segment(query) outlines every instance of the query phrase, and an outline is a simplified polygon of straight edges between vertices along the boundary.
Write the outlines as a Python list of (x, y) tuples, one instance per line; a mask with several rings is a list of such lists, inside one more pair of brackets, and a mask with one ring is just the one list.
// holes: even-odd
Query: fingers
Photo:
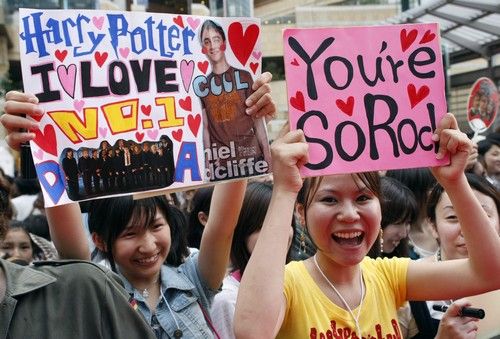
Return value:
[(460, 151), (466, 151), (470, 154), (472, 147), (472, 142), (468, 139), (466, 135), (459, 130), (457, 122), (455, 118), (452, 113), (446, 113), (441, 120), (432, 137), (433, 141), (439, 142), (439, 147), (438, 152), (436, 156), (437, 159), (442, 159), (449, 151), (452, 155)]
[(5, 99), (6, 101), (10, 101), (29, 102), (34, 104), (38, 104), (38, 98), (34, 95), (26, 93), (19, 92), (17, 91), (10, 91), (6, 94)]
[(3, 126), (7, 129), (8, 133), (11, 133), (19, 130), (20, 129), (31, 130), (38, 129), (39, 126), (37, 122), (25, 118), (21, 116), (15, 115), (5, 114), (0, 117), (0, 121)]
[(263, 117), (274, 117), (276, 113), (276, 107), (274, 102), (271, 97), (270, 93), (266, 93), (251, 107), (246, 110), (246, 113), (256, 119)]
[(246, 99), (245, 103), (247, 106), (246, 113), (249, 115), (255, 115), (260, 109), (266, 105), (270, 104), (274, 106), (274, 103), (271, 96), (271, 89), (270, 85), (266, 83), (261, 86), (253, 93)]
[(267, 84), (271, 82), (272, 78), (272, 74), (269, 72), (264, 72), (258, 77), (254, 83), (253, 82), (252, 88), (254, 91), (256, 90), (264, 84)]
[(14, 133), (8, 134), (5, 138), (5, 139), (7, 143), (11, 148), (15, 150), (19, 150), (22, 143), (25, 143), (31, 140), (35, 139), (35, 134), (30, 132), (17, 132), (19, 133)]

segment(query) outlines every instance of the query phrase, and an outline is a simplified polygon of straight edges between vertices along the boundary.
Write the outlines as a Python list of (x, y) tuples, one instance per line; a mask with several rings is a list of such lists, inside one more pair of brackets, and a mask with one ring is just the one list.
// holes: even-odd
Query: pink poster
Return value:
[(442, 165), (448, 163), (449, 159), (436, 160), (437, 145), (431, 140), (432, 132), (446, 111), (445, 87), (438, 24), (416, 24), (408, 25), (306, 29), (288, 29), (284, 31), (284, 57), (291, 128), (304, 130), (309, 147), (310, 160), (303, 169), (304, 176)]

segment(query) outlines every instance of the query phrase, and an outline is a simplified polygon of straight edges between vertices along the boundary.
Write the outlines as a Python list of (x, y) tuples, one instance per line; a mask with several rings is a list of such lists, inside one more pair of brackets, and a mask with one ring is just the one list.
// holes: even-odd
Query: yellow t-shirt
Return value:
[[(323, 293), (311, 277), (303, 262), (292, 262), (285, 267), (285, 295), (287, 303), (287, 309), (283, 324), (276, 338), (327, 339), (352, 339), (360, 337), (355, 335), (356, 327), (354, 320), (349, 312), (331, 302)], [(409, 258), (393, 259), (373, 259), (366, 257), (361, 264), (366, 290), (359, 319), (360, 329), (364, 338), (392, 339), (401, 338), (397, 317), (397, 311), (406, 300), (406, 281)], [(358, 315), (358, 308), (352, 310), (354, 314)]]

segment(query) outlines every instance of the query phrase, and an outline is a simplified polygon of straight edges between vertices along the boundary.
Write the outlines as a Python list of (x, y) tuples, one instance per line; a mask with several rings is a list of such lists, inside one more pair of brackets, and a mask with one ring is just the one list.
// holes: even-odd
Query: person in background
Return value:
[[(215, 296), (214, 301), (210, 310), (210, 314), (215, 328), (220, 337), (226, 339), (235, 338), (233, 322), (235, 308), (239, 285), (260, 233), (272, 194), (272, 185), (268, 183), (258, 182), (253, 182), (248, 185), (231, 246), (231, 265), (229, 274), (225, 277), (223, 282), (222, 291)], [(294, 228), (290, 224), (287, 263), (290, 259), (290, 246), (293, 236)]]
[[(0, 315), (0, 327), (4, 336), (8, 338), (38, 338), (42, 339), (65, 338), (81, 339), (96, 338), (137, 338), (152, 339), (156, 338), (148, 325), (141, 316), (129, 303), (127, 294), (121, 285), (118, 277), (111, 272), (87, 262), (67, 261), (44, 262), (31, 266), (22, 266), (0, 258), (0, 304), (2, 308)], [(0, 242), (3, 242), (5, 235), (9, 232), (3, 208), (6, 204), (6, 196), (0, 195)]]
[(494, 133), (490, 134), (483, 140), (478, 143), (478, 149), (480, 156), (482, 156), (483, 165), (486, 173), (486, 177), (488, 181), (494, 185), (498, 189), (500, 189), (500, 133)]
[(412, 224), (416, 221), (419, 212), (417, 202), (414, 195), (410, 189), (397, 180), (389, 177), (381, 177), (381, 203), (382, 219), (381, 223), (382, 235), (382, 239), (381, 246), (374, 245), (375, 250), (381, 248), (381, 257), (409, 257), (408, 233)]
[[(412, 301), (399, 312), (399, 321), (404, 338), (443, 338), (474, 338), (478, 328), (477, 319), (466, 317), (459, 316), (460, 307), (471, 305), (462, 299), (455, 307), (453, 299), (439, 301)], [(433, 233), (440, 245), (436, 255), (420, 260), (428, 262), (438, 262), (469, 258), (468, 246), (467, 246), (456, 211), (453, 206), (448, 195), (441, 186), (437, 184), (432, 191), (429, 197), (427, 209), (427, 215), (431, 222)], [(488, 225), (496, 234), (500, 236), (500, 197), (498, 191), (486, 180), (473, 174), (466, 174), (468, 182), (488, 217)], [(446, 313), (433, 310), (433, 305), (443, 305), (450, 306)], [(494, 296), (500, 301), (500, 294)], [(442, 321), (444, 326), (439, 326)]]
[(188, 227), (187, 236), (188, 246), (192, 248), (199, 248), (203, 231), (206, 225), (208, 218), (213, 191), (213, 187), (203, 187), (196, 190), (192, 199), (192, 209), (188, 215)]
[(28, 231), (24, 229), (22, 222), (18, 221), (10, 221), (8, 230), (4, 237), (4, 239), (0, 244), (0, 248), (4, 255), (4, 259), (17, 260), (21, 260), (27, 265), (32, 263), (35, 258), (39, 258), (43, 256), (41, 249), (33, 243), (33, 242)]
[(412, 168), (406, 169), (390, 170), (386, 172), (386, 176), (393, 178), (401, 182), (412, 191), (417, 201), (419, 213), (414, 223), (411, 224), (408, 236), (410, 249), (410, 258), (415, 259), (434, 255), (438, 247), (437, 243), (431, 232), (431, 228), (426, 217), (426, 213), (427, 197), (436, 181), (429, 168)]

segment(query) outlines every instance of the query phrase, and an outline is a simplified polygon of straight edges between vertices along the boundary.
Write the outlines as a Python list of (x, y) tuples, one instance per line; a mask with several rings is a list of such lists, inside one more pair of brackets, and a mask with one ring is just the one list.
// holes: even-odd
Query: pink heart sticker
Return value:
[(104, 16), (100, 16), (102, 17), (94, 17), (93, 16), (92, 21), (94, 25), (94, 26), (100, 30), (102, 29), (103, 24), (104, 20)]
[(126, 59), (128, 57), (130, 50), (129, 46), (124, 48), (119, 48), (119, 52), (122, 57)]
[(67, 67), (64, 65), (59, 65), (57, 68), (57, 74), (60, 82), (64, 91), (72, 98), (74, 98), (75, 87), (76, 83), (76, 78), (77, 68), (75, 64), (72, 64)]
[(43, 153), (44, 153), (42, 149), (38, 149), (38, 150), (33, 152), (33, 155), (39, 160), (43, 160)]
[(76, 99), (78, 100), (74, 100), (74, 108), (79, 112), (81, 112), (82, 109), (85, 104), (85, 101), (84, 100), (80, 100)]
[(190, 17), (188, 17), (187, 20), (189, 26), (194, 30), (196, 30), (200, 23), (200, 19), (197, 18), (197, 19)]
[(154, 141), (156, 141), (158, 134), (158, 130), (156, 129), (152, 129), (154, 130), (147, 130), (147, 134), (148, 138), (149, 138)]
[(182, 81), (184, 88), (189, 93), (189, 89), (192, 78), (194, 72), (194, 68), (195, 64), (193, 60), (189, 61), (186, 60), (182, 60), (180, 64), (180, 69)]
[(106, 137), (108, 130), (106, 127), (99, 127), (99, 135), (104, 138), (105, 137)]

